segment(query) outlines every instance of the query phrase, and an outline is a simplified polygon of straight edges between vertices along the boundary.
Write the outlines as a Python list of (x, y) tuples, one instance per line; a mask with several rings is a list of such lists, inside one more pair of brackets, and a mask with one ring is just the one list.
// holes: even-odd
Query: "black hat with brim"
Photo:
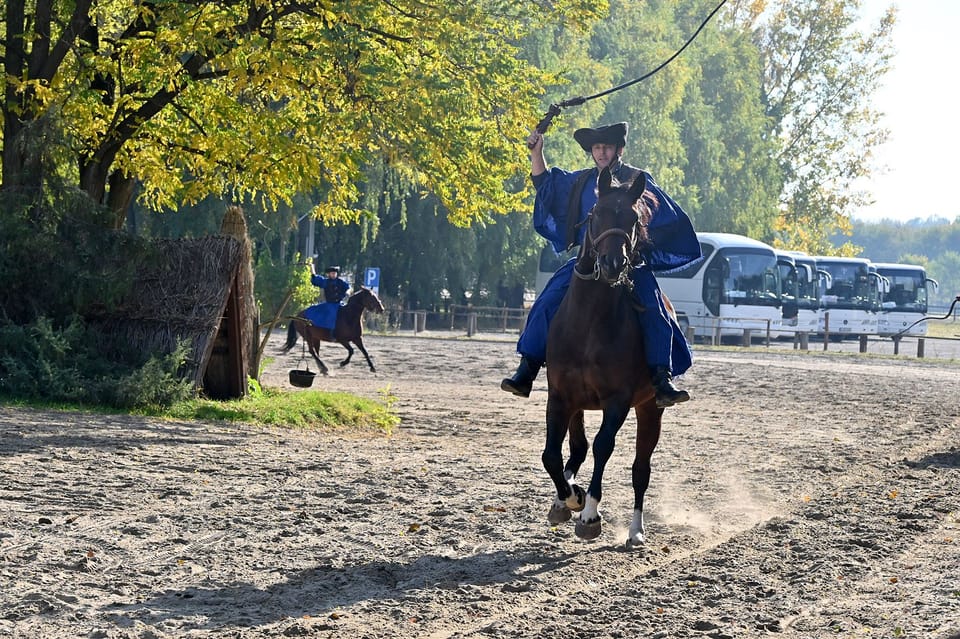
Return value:
[(628, 127), (626, 121), (608, 125), (595, 128), (583, 128), (579, 129), (574, 132), (574, 138), (587, 153), (592, 152), (592, 147), (596, 144), (610, 144), (619, 147), (624, 147), (626, 142)]
[(340, 271), (340, 267), (338, 266), (328, 266), (325, 272), (335, 272), (339, 273)]

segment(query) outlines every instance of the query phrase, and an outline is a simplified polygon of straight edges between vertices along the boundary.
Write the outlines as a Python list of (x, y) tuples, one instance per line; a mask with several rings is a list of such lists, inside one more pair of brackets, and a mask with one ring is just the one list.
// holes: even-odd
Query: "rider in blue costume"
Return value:
[[(637, 314), (643, 330), (645, 351), (658, 406), (665, 407), (689, 400), (689, 393), (676, 387), (672, 377), (686, 371), (692, 363), (692, 353), (680, 328), (665, 308), (654, 272), (675, 269), (701, 258), (701, 248), (687, 213), (657, 186), (650, 175), (645, 172), (652, 217), (647, 229), (650, 243), (642, 252), (642, 263), (635, 263), (631, 275), (634, 296), (643, 310)], [(582, 242), (587, 227), (575, 225), (584, 220), (597, 200), (596, 189), (600, 169), (609, 166), (614, 178), (621, 183), (631, 182), (642, 170), (624, 163), (621, 158), (627, 138), (627, 124), (622, 122), (591, 129), (579, 129), (574, 134), (575, 139), (594, 161), (594, 168), (570, 172), (555, 167), (548, 170), (543, 153), (543, 135), (535, 131), (527, 138), (531, 159), (532, 181), (536, 189), (534, 209), (534, 225), (537, 232), (549, 241), (558, 253)], [(568, 261), (553, 275), (531, 309), (517, 347), (522, 360), (514, 375), (501, 381), (501, 389), (523, 397), (529, 397), (533, 382), (545, 360), (548, 327), (570, 284), (575, 258)]]
[(308, 309), (307, 318), (315, 325), (332, 330), (335, 328), (337, 313), (342, 302), (350, 288), (349, 283), (339, 277), (340, 266), (329, 266), (326, 270), (326, 276), (322, 276), (316, 273), (313, 264), (311, 264), (311, 283), (323, 290), (323, 302)]

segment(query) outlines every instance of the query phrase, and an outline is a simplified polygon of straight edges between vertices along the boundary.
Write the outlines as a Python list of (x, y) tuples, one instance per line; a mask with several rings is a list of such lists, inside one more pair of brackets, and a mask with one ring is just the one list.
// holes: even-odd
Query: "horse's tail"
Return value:
[(295, 319), (291, 318), (288, 323), (287, 336), (287, 340), (282, 350), (285, 352), (289, 350), (296, 345), (297, 341), (297, 333), (295, 325)]

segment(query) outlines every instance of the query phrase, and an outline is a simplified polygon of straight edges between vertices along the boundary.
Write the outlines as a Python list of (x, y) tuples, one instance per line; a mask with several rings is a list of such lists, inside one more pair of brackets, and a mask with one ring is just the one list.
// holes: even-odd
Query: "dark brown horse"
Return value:
[[(634, 510), (627, 543), (630, 547), (643, 543), (643, 501), (650, 477), (650, 460), (660, 436), (663, 408), (658, 408), (643, 348), (643, 338), (629, 279), (629, 268), (647, 239), (645, 227), (651, 213), (644, 200), (645, 176), (641, 173), (631, 185), (613, 184), (609, 170), (603, 169), (598, 180), (598, 201), (586, 220), (587, 230), (575, 267), (572, 282), (550, 326), (547, 344), (547, 367), (548, 387), (546, 444), (541, 459), (556, 487), (557, 495), (547, 517), (554, 525), (570, 519), (573, 511), (581, 511), (574, 531), (579, 538), (592, 539), (601, 534), (601, 518), (598, 508), (602, 495), (601, 487), (604, 469), (613, 451), (616, 436), (632, 407), (637, 417), (636, 454), (631, 471), (635, 497)], [(584, 410), (603, 410), (602, 422), (593, 442), (594, 468), (587, 492), (573, 482), (589, 450), (584, 427)], [(569, 432), (570, 458), (564, 466), (562, 445)]]
[(375, 372), (375, 367), (363, 344), (362, 333), (362, 317), (364, 310), (382, 314), (384, 306), (374, 292), (362, 286), (358, 291), (349, 296), (347, 304), (339, 309), (334, 331), (314, 325), (300, 313), (289, 322), (287, 340), (282, 352), (288, 352), (297, 342), (298, 334), (304, 339), (311, 354), (324, 376), (328, 373), (327, 367), (319, 357), (320, 343), (324, 341), (340, 343), (347, 351), (348, 355), (340, 364), (341, 368), (350, 362), (354, 352), (351, 343), (355, 345), (365, 357), (371, 371)]

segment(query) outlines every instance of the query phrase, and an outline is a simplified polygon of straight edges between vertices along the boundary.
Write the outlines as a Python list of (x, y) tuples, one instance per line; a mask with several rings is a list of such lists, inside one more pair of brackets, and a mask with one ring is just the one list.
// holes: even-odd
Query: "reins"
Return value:
[(561, 109), (581, 105), (588, 101), (596, 99), (610, 94), (638, 83), (647, 79), (661, 70), (680, 55), (696, 38), (707, 24), (726, 2), (726, 0), (721, 0), (718, 4), (702, 22), (696, 30), (678, 50), (654, 69), (639, 77), (590, 96), (580, 96), (551, 104), (547, 112), (536, 126), (536, 131), (542, 134), (546, 132), (554, 117), (561, 114)]

